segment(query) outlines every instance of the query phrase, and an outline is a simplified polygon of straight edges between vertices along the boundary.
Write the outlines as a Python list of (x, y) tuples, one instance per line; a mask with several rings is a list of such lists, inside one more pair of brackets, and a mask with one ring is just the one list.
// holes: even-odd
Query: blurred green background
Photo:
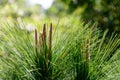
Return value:
[[(34, 23), (36, 22), (40, 22), (42, 20), (47, 18), (52, 19), (64, 17), (73, 16), (78, 19), (81, 20), (82, 20), (86, 23), (90, 22), (93, 23), (98, 23), (98, 27), (103, 30), (109, 29), (109, 33), (116, 32), (116, 33), (120, 33), (120, 1), (118, 0), (53, 0), (51, 6), (47, 8), (44, 8), (43, 5), (47, 5), (48, 4), (44, 4), (42, 5), (38, 3), (34, 4), (34, 5), (30, 3), (30, 0), (0, 0), (0, 20), (15, 20), (20, 18), (25, 21), (28, 22)], [(49, 3), (48, 0), (44, 0), (44, 2)], [(35, 1), (39, 1), (40, 3), (40, 0), (33, 0)]]

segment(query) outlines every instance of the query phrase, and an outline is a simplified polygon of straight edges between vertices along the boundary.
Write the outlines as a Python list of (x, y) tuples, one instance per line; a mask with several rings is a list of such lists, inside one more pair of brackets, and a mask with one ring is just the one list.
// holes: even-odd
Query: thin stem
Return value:
[(90, 39), (87, 39), (86, 52), (86, 60), (88, 63), (89, 59), (89, 53), (90, 43)]

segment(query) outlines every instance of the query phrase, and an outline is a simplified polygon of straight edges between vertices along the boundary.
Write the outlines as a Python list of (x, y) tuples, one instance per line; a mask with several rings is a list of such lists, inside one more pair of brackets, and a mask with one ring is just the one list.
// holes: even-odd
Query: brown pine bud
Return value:
[(36, 28), (35, 30), (35, 45), (37, 48), (38, 41), (37, 30)]
[(44, 23), (43, 30), (43, 38), (45, 45), (46, 43), (46, 25)]

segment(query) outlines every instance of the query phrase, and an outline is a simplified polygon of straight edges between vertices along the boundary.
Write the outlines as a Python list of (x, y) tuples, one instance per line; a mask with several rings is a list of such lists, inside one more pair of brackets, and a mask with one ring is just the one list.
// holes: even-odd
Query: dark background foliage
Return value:
[(81, 18), (87, 22), (89, 21), (94, 22), (98, 22), (100, 28), (103, 30), (109, 29), (109, 31), (110, 33), (115, 32), (119, 33), (120, 31), (120, 1), (118, 0), (55, 0), (54, 4), (52, 5), (56, 7), (58, 12), (57, 14), (61, 14), (62, 11), (63, 13), (66, 12), (68, 16), (69, 13), (70, 15), (73, 14), (77, 16), (81, 16)]

